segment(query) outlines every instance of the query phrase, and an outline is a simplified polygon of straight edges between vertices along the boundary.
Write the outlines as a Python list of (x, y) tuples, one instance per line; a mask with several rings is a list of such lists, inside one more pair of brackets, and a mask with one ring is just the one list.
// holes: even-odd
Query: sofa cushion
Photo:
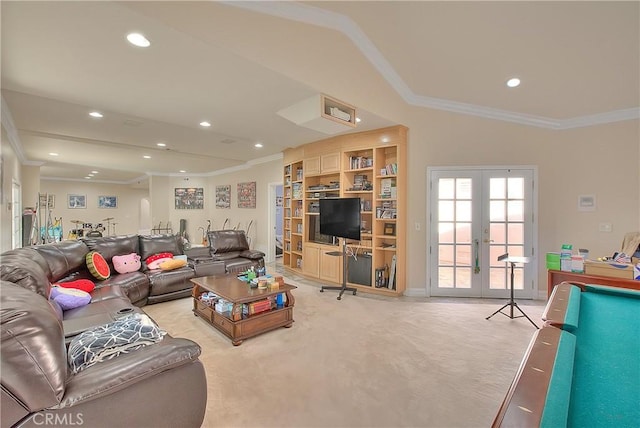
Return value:
[(227, 252), (222, 252), (214, 254), (213, 257), (214, 260), (219, 260), (226, 261), (233, 260), (238, 258), (242, 258), (240, 256), (241, 252), (239, 251), (229, 251)]
[(93, 238), (84, 238), (84, 241), (90, 250), (99, 252), (110, 263), (113, 257), (113, 256), (134, 253), (140, 254), (139, 252), (138, 235), (123, 235), (121, 236), (112, 236)]
[(224, 253), (232, 251), (242, 251), (250, 249), (244, 231), (238, 230), (218, 230), (216, 231), (212, 231), (208, 233), (208, 239), (212, 254)]
[(48, 264), (50, 272), (50, 281), (55, 282), (71, 273), (83, 268), (86, 263), (85, 257), (89, 249), (84, 242), (75, 240), (68, 240), (59, 242), (35, 246), (34, 249), (41, 254)]
[(50, 299), (55, 301), (64, 310), (69, 310), (84, 306), (91, 302), (91, 296), (88, 292), (72, 288), (52, 287), (51, 292)]
[(121, 274), (133, 272), (137, 271), (141, 268), (140, 256), (135, 253), (131, 253), (126, 255), (118, 255), (113, 257), (112, 261), (114, 268), (117, 272)]
[(86, 254), (86, 264), (89, 271), (95, 278), (101, 281), (110, 278), (110, 268), (105, 259), (99, 252), (95, 251), (91, 251)]
[(187, 265), (187, 261), (182, 259), (170, 259), (162, 262), (159, 266), (161, 270), (166, 271), (174, 270), (183, 267)]
[(97, 363), (114, 358), (124, 353), (128, 353), (145, 346), (159, 342), (166, 333), (162, 330), (145, 314), (135, 314), (128, 317), (88, 330), (73, 338), (68, 348), (68, 361), (71, 369), (75, 374)]
[(254, 260), (259, 260), (264, 258), (266, 254), (261, 251), (257, 250), (245, 250), (240, 253), (240, 257), (242, 257)]
[(141, 235), (138, 237), (139, 241), (140, 255), (143, 261), (155, 254), (166, 252), (172, 253), (172, 255), (183, 254), (180, 237), (174, 235)]
[(48, 300), (35, 294), (31, 291), (14, 284), (2, 281), (0, 285), (1, 328), (0, 347), (2, 358), (2, 388), (18, 401), (27, 411), (32, 412), (58, 405), (64, 396), (67, 377), (66, 351), (62, 326)]
[(95, 284), (93, 281), (86, 279), (78, 279), (78, 280), (59, 283), (53, 285), (65, 288), (72, 288), (84, 291), (90, 294), (95, 288)]
[(46, 299), (49, 297), (50, 287), (49, 279), (41, 267), (31, 256), (39, 254), (34, 250), (29, 251), (13, 252), (3, 253), (0, 265), (0, 279), (13, 283), (23, 288), (41, 295)]
[(150, 297), (186, 290), (191, 290), (194, 286), (189, 280), (195, 276), (195, 271), (190, 267), (186, 266), (178, 269), (167, 271), (158, 270), (150, 271), (147, 274), (151, 283), (149, 294)]

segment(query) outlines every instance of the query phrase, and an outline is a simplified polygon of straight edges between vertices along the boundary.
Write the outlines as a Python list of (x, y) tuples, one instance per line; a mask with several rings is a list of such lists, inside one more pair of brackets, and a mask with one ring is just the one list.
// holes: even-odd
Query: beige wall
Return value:
[[(562, 243), (571, 243), (575, 247), (588, 248), (592, 256), (610, 255), (620, 247), (624, 233), (628, 231), (640, 230), (640, 203), (635, 186), (640, 182), (638, 159), (640, 149), (638, 121), (628, 121), (564, 131), (554, 131), (443, 112), (414, 108), (403, 123), (409, 127), (409, 213), (408, 224), (421, 223), (421, 231), (408, 237), (408, 294), (424, 294), (428, 283), (427, 258), (427, 166), (481, 166), (530, 165), (538, 168), (538, 256), (551, 251), (558, 251)], [(594, 212), (578, 212), (578, 195), (596, 194), (597, 208)], [(546, 272), (544, 256), (537, 257), (539, 290), (546, 290)], [(599, 224), (604, 222), (611, 223), (614, 230), (610, 233), (598, 232)]]
[[(76, 220), (94, 224), (101, 223), (106, 227), (106, 222), (102, 220), (113, 216), (115, 224), (115, 230), (117, 234), (137, 234), (139, 228), (140, 200), (148, 195), (148, 190), (135, 189), (127, 185), (109, 184), (84, 181), (71, 181), (41, 180), (40, 187), (40, 192), (55, 195), (55, 206), (51, 214), (52, 218), (62, 218), (65, 239), (70, 230), (77, 228), (71, 221)], [(69, 194), (75, 194), (86, 195), (86, 209), (68, 209), (67, 199)], [(118, 208), (97, 208), (98, 199), (100, 195), (111, 196), (117, 196)]]
[[(157, 225), (161, 221), (165, 224), (170, 220), (174, 233), (179, 233), (180, 219), (186, 219), (186, 232), (191, 243), (198, 244), (202, 243), (202, 228), (206, 229), (208, 220), (212, 221), (212, 230), (221, 229), (228, 218), (227, 228), (236, 228), (239, 224), (241, 229), (246, 230), (249, 222), (253, 221), (248, 235), (251, 240), (252, 248), (267, 252), (269, 233), (267, 221), (269, 204), (268, 197), (268, 187), (270, 183), (282, 182), (282, 160), (278, 159), (267, 162), (250, 165), (244, 168), (212, 176), (164, 177), (152, 177), (150, 189), (153, 225)], [(174, 189), (182, 187), (204, 187), (205, 201), (204, 210), (195, 210), (175, 209), (174, 198)], [(237, 208), (237, 183), (256, 181), (256, 209)], [(227, 209), (215, 208), (215, 188), (220, 185), (231, 185), (231, 207)]]
[(2, 252), (6, 251), (12, 248), (12, 238), (11, 234), (12, 216), (11, 206), (12, 198), (12, 182), (14, 181), (20, 184), (21, 166), (16, 154), (9, 142), (4, 127), (2, 127), (0, 149), (1, 147), (2, 165), (1, 169), (2, 179), (2, 186), (0, 206), (0, 248)]

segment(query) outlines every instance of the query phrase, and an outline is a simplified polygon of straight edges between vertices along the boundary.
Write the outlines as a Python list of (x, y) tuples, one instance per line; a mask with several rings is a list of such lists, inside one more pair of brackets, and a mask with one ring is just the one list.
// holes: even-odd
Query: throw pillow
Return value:
[(169, 252), (162, 252), (148, 257), (145, 262), (149, 270), (150, 269), (159, 269), (160, 263), (173, 258), (173, 254)]
[(187, 261), (179, 259), (171, 259), (163, 262), (159, 265), (160, 269), (164, 271), (167, 271), (177, 269), (183, 267), (187, 265)]
[(50, 299), (55, 301), (63, 310), (68, 310), (87, 305), (91, 302), (91, 298), (90, 294), (84, 291), (72, 288), (66, 288), (54, 286), (51, 289)]
[(134, 314), (125, 318), (87, 330), (72, 339), (68, 349), (68, 361), (72, 371), (77, 373), (99, 362), (111, 359), (121, 354), (130, 352), (139, 348), (159, 342), (166, 333), (162, 330), (145, 314)]
[(87, 267), (92, 275), (99, 280), (107, 280), (110, 276), (110, 270), (109, 266), (103, 256), (99, 253), (95, 251), (90, 251), (86, 256), (86, 261)]
[(95, 284), (93, 281), (86, 279), (80, 279), (78, 280), (59, 283), (53, 285), (65, 288), (71, 288), (81, 290), (90, 293), (95, 289)]
[(117, 256), (113, 256), (112, 261), (114, 268), (117, 272), (121, 274), (138, 271), (141, 267), (140, 256), (135, 253), (129, 253), (131, 254)]

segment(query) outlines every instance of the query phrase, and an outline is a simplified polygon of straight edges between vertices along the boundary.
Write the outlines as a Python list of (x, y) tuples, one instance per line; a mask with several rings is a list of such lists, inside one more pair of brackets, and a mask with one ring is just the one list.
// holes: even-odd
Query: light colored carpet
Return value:
[[(490, 425), (506, 393), (535, 329), (525, 318), (513, 319), (498, 314), (490, 320), (484, 319), (504, 304), (504, 300), (400, 298), (384, 298), (361, 293), (344, 295), (341, 301), (336, 300), (337, 291), (319, 292), (319, 285), (301, 277), (288, 275), (287, 282), (295, 285), (294, 327), (278, 329), (246, 340), (235, 348), (229, 339), (192, 313), (192, 299), (184, 299), (148, 306), (143, 309), (173, 336), (189, 338), (200, 344), (207, 375), (208, 401), (204, 427), (486, 427)], [(520, 302), (522, 309), (538, 324), (544, 307), (544, 302)]]

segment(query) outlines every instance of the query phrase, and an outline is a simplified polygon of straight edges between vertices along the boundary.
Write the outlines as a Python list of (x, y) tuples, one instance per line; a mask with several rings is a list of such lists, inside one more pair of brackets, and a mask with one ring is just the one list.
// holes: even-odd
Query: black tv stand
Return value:
[(346, 239), (343, 239), (343, 245), (342, 252), (336, 251), (326, 253), (333, 256), (342, 256), (343, 260), (343, 266), (342, 285), (341, 287), (335, 286), (321, 286), (320, 292), (324, 292), (324, 290), (339, 290), (340, 292), (336, 300), (341, 300), (342, 295), (345, 291), (349, 291), (356, 295), (357, 289), (352, 287), (346, 287), (347, 269), (347, 248)]

